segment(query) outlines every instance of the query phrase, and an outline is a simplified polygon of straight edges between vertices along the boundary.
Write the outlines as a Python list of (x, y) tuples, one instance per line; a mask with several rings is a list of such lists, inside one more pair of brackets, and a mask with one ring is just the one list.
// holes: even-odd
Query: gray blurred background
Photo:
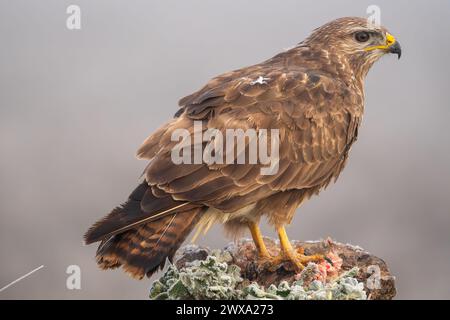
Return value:
[[(135, 186), (145, 163), (134, 159), (135, 151), (145, 138), (176, 111), (179, 98), (196, 90), (210, 78), (222, 72), (262, 61), (302, 40), (313, 29), (332, 19), (343, 16), (365, 16), (367, 5), (376, 4), (381, 7), (381, 21), (401, 42), (404, 54), (400, 62), (393, 56), (382, 58), (371, 71), (366, 82), (366, 113), (357, 144), (352, 149), (349, 164), (337, 183), (302, 207), (288, 231), (292, 239), (314, 240), (329, 236), (341, 242), (356, 244), (384, 259), (397, 279), (398, 298), (450, 298), (450, 108), (450, 34), (450, 1), (260, 1), (252, 0), (126, 1), (100, 0), (0, 1), (0, 288), (42, 264), (46, 267), (0, 293), (0, 299), (36, 298), (91, 299), (146, 299), (151, 280), (135, 281), (120, 271), (99, 271), (94, 260), (96, 246), (82, 246), (82, 236), (90, 224), (124, 200)], [(66, 285), (66, 267), (73, 264), (79, 265), (82, 272), (81, 290), (67, 290)], [(67, 30), (66, 25), (66, 7), (74, 3), (81, 7), (81, 30)], [(228, 241), (217, 226), (198, 242), (213, 247), (223, 247)], [(264, 234), (274, 236), (274, 232), (265, 225)]]

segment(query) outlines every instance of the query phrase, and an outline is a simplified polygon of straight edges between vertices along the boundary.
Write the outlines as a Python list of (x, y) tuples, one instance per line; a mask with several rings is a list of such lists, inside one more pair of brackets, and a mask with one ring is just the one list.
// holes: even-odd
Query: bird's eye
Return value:
[(361, 42), (367, 42), (369, 40), (370, 36), (370, 34), (368, 32), (363, 31), (355, 33), (355, 37), (356, 41)]

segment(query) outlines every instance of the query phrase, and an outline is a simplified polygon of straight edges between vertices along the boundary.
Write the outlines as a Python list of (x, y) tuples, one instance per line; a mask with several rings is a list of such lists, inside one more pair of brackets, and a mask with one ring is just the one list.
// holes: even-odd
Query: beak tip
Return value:
[(402, 50), (400, 45), (397, 41), (389, 48), (389, 52), (393, 54), (397, 54), (398, 58), (399, 60), (402, 54)]

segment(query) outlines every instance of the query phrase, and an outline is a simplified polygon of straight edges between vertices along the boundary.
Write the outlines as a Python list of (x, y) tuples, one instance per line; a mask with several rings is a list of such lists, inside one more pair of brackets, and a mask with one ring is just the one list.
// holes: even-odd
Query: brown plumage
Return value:
[[(134, 277), (141, 278), (164, 266), (166, 258), (172, 259), (174, 253), (194, 227), (198, 226), (198, 232), (207, 230), (212, 223), (223, 223), (230, 233), (237, 233), (240, 228), (249, 226), (262, 258), (270, 259), (260, 238), (257, 224), (263, 215), (276, 227), (280, 237), (283, 257), (293, 262), (294, 266), (301, 268), (308, 258), (291, 251), (283, 227), (290, 222), (296, 210), (304, 200), (317, 193), (338, 177), (345, 165), (350, 148), (356, 139), (364, 108), (364, 91), (363, 80), (372, 64), (388, 51), (400, 55), (400, 46), (384, 28), (369, 25), (362, 18), (341, 18), (316, 29), (311, 36), (296, 46), (262, 63), (223, 74), (211, 80), (200, 90), (180, 100), (180, 108), (173, 119), (147, 138), (137, 153), (138, 158), (150, 161), (144, 173), (144, 181), (131, 195), (126, 203), (95, 224), (85, 235), (86, 243), (102, 241), (97, 252), (97, 261), (102, 268), (113, 268), (121, 266)], [(225, 129), (278, 129), (280, 134), (279, 169), (275, 175), (261, 175), (262, 164), (173, 164), (170, 151), (179, 143), (171, 139), (174, 130), (184, 128), (193, 134), (195, 121), (202, 121), (203, 130), (214, 128), (225, 134)], [(250, 148), (247, 140), (246, 151)]]

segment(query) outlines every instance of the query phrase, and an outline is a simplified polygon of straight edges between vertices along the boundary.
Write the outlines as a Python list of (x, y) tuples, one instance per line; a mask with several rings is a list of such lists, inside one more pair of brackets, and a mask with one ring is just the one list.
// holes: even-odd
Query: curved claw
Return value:
[(309, 262), (319, 262), (324, 260), (326, 258), (322, 255), (315, 255), (307, 256), (303, 254), (303, 249), (299, 248), (296, 253), (295, 251), (290, 253), (281, 252), (278, 256), (273, 257), (269, 256), (264, 256), (259, 259), (258, 263), (261, 267), (269, 269), (270, 271), (274, 271), (278, 270), (282, 266), (288, 270), (293, 270), (296, 272), (301, 272)]

